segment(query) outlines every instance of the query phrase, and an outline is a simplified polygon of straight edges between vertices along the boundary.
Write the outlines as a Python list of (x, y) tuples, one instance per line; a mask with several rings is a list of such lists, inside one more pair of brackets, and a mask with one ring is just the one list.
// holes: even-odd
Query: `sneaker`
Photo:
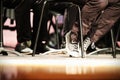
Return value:
[(38, 46), (36, 50), (36, 54), (42, 53), (40, 54), (42, 54), (50, 50), (47, 46), (48, 45), (42, 44)]
[(88, 37), (84, 40), (83, 45), (84, 53), (83, 51), (84, 55), (85, 56), (87, 52), (86, 52), (91, 43), (91, 42), (89, 37)]
[(91, 49), (94, 50), (96, 49), (95, 43), (93, 41), (91, 44)]
[[(70, 57), (80, 57), (81, 55), (80, 56), (79, 44), (77, 40), (76, 38), (75, 40), (75, 37), (76, 35), (70, 31), (65, 35), (66, 44), (66, 48), (67, 52)], [(72, 37), (74, 38), (71, 38)]]
[(16, 45), (15, 50), (16, 51), (20, 52), (21, 53), (32, 53), (34, 51), (30, 48), (31, 44), (31, 41), (25, 41), (27, 42), (23, 42)]

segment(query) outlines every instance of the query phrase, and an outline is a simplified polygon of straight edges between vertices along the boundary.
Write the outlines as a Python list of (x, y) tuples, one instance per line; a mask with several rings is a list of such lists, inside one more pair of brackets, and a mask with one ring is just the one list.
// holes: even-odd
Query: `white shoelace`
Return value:
[(90, 38), (88, 36), (84, 41), (84, 50), (86, 51), (89, 46), (91, 43)]

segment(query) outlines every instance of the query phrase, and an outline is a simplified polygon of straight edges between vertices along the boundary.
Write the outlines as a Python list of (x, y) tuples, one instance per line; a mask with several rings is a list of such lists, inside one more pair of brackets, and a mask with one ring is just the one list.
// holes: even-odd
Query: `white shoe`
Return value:
[(79, 49), (79, 44), (78, 43), (76, 44), (69, 44), (67, 52), (69, 53), (69, 56), (74, 57), (80, 57), (81, 56), (80, 52), (81, 53)]
[(77, 42), (71, 42), (71, 39), (70, 41), (71, 38), (70, 39), (71, 32), (70, 30), (65, 36), (66, 44), (66, 49), (69, 56), (74, 57), (80, 57), (81, 55), (81, 49), (79, 49), (79, 43)]
[(26, 48), (21, 50), (22, 53), (33, 53), (33, 50), (27, 47)]
[(88, 37), (84, 40), (83, 45), (83, 50), (84, 48), (83, 56), (85, 57), (87, 52), (86, 52), (91, 43), (90, 38)]

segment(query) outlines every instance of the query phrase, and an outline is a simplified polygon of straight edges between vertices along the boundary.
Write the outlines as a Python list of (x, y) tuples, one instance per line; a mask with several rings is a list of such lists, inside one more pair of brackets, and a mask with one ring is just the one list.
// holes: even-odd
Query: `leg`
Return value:
[[(16, 23), (17, 35), (17, 39), (19, 44), (17, 44), (15, 50), (19, 52), (29, 52), (31, 53), (33, 51), (29, 48), (31, 44), (31, 35), (32, 37), (31, 32), (30, 17), (30, 10), (34, 2), (34, 0), (24, 0), (24, 2), (23, 2), (18, 6), (16, 7), (15, 12)], [(26, 50), (27, 47), (27, 51)]]
[(88, 2), (86, 2), (86, 3), (82, 9), (82, 16), (83, 30), (83, 35), (87, 35), (87, 34), (89, 31), (91, 27), (92, 23), (94, 23), (98, 16), (101, 12), (107, 5), (108, 4), (108, 0), (88, 0)]
[[(48, 5), (46, 6), (44, 12), (43, 11), (42, 21), (41, 25), (39, 25), (39, 20), (40, 21), (42, 6), (44, 1), (40, 2), (42, 3), (33, 6), (34, 17), (33, 22), (33, 28), (32, 43), (31, 48), (34, 48), (36, 41), (35, 43), (36, 36), (38, 33), (37, 34), (38, 28), (40, 26), (40, 31), (38, 32), (40, 32), (39, 35), (37, 45), (37, 50), (36, 48), (37, 52), (38, 53), (42, 53), (48, 50), (45, 48), (47, 43), (48, 37), (47, 27), (48, 15), (48, 8), (49, 10)], [(42, 42), (45, 41), (45, 43)]]
[(16, 23), (17, 33), (17, 39), (19, 43), (29, 40), (31, 40), (31, 32), (30, 17), (30, 10), (34, 0), (24, 0), (24, 2), (23, 2), (18, 6), (16, 7), (15, 12)]
[(117, 1), (119, 2), (114, 3), (110, 6), (108, 6), (100, 16), (98, 20), (96, 22), (97, 26), (97, 30), (96, 30), (94, 35), (92, 36), (91, 41), (95, 42), (99, 40), (99, 38), (100, 38), (106, 34), (111, 28), (114, 24), (120, 17), (119, 13), (120, 15), (120, 1), (118, 0)]
[[(82, 18), (83, 32), (83, 36), (87, 35), (87, 33), (89, 37), (85, 38), (87, 39), (85, 39), (83, 43), (85, 43), (83, 45), (84, 51), (84, 55), (86, 55), (86, 51), (89, 46), (91, 43), (91, 42), (90, 38), (89, 38), (92, 34), (93, 36), (94, 30), (93, 31), (89, 31), (91, 30), (91, 25), (93, 25), (100, 14), (101, 14), (102, 10), (104, 10), (108, 4), (108, 0), (88, 0), (84, 6), (83, 5), (82, 12)], [(89, 32), (91, 33), (88, 33)]]
[(90, 33), (89, 37), (91, 37), (86, 39), (85, 38), (84, 45), (85, 48), (83, 49), (85, 50), (85, 52), (90, 44), (93, 45), (91, 44), (92, 42), (95, 43), (96, 42), (109, 31), (116, 21), (119, 19), (120, 15), (119, 16), (120, 12), (120, 1), (118, 0), (119, 1), (115, 3), (115, 2), (112, 3), (108, 2), (108, 4), (109, 4), (99, 16), (94, 23), (97, 24), (93, 27), (92, 28), (96, 27), (95, 28), (95, 31)]
[(65, 14), (65, 20), (64, 33), (65, 34), (70, 31), (74, 23), (74, 22), (78, 21), (78, 11), (77, 7), (73, 6), (70, 6), (70, 7), (66, 9)]

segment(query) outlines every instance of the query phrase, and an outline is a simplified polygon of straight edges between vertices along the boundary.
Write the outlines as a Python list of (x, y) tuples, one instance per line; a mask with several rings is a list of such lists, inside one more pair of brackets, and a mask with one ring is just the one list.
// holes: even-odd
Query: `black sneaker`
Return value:
[(36, 50), (36, 54), (42, 53), (41, 54), (46, 52), (49, 51), (49, 48), (47, 48), (47, 45), (43, 45), (39, 46)]
[(25, 41), (27, 42), (23, 42), (16, 45), (15, 50), (16, 51), (20, 52), (21, 53), (32, 53), (34, 51), (30, 48), (31, 42), (32, 41)]

